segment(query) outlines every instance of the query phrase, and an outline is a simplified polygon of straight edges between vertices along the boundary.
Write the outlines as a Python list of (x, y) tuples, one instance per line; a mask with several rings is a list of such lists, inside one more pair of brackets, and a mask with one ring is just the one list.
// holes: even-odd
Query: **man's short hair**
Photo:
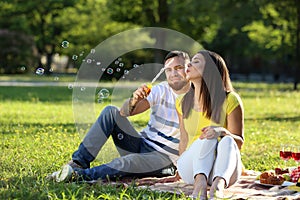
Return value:
[(188, 62), (190, 62), (190, 58), (188, 54), (185, 52), (177, 50), (173, 50), (175, 51), (170, 51), (166, 56), (164, 60), (164, 64), (168, 59), (175, 57), (181, 57), (185, 60), (186, 64)]

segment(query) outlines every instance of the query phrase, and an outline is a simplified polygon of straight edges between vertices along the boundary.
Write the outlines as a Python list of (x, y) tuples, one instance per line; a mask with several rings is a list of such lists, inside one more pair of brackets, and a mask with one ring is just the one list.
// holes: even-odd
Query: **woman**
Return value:
[(181, 178), (186, 182), (194, 185), (192, 197), (196, 197), (200, 196), (200, 199), (207, 199), (207, 186), (210, 185), (209, 198), (217, 197), (222, 198), (224, 189), (232, 185), (238, 180), (242, 170), (242, 165), (240, 155), (240, 150), (244, 141), (244, 114), (242, 102), (238, 94), (234, 92), (226, 65), (222, 57), (213, 52), (205, 50), (201, 50), (193, 57), (186, 70), (186, 77), (191, 83), (191, 89), (184, 95), (177, 99), (176, 103), (176, 107), (179, 117), (181, 137), (180, 138), (179, 150), (180, 156), (177, 163), (178, 172)]

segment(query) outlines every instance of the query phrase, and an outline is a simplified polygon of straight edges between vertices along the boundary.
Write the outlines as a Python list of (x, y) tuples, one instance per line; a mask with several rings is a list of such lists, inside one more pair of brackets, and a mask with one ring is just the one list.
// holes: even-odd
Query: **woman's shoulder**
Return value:
[(227, 93), (227, 101), (232, 102), (239, 102), (239, 104), (242, 104), (242, 101), (240, 96), (237, 92), (233, 91), (231, 91)]
[(240, 96), (237, 92), (233, 91), (229, 91), (231, 92), (227, 92), (227, 98), (240, 98)]

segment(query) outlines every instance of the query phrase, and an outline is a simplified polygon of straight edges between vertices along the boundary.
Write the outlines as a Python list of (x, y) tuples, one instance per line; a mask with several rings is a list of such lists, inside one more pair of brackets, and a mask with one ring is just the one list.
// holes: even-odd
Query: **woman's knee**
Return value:
[(220, 140), (219, 145), (225, 144), (226, 145), (233, 145), (235, 143), (235, 139), (234, 141), (233, 137), (229, 136), (225, 136)]
[(237, 145), (234, 139), (232, 138), (234, 137), (229, 136), (225, 136), (219, 141), (217, 149), (217, 152), (225, 152), (234, 151), (238, 149)]

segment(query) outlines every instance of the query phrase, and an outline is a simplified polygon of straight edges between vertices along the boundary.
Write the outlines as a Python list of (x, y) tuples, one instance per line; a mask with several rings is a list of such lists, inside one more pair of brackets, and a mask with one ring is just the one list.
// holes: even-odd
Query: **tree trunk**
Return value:
[[(159, 21), (158, 23), (159, 27), (167, 27), (168, 18), (169, 16), (169, 12), (168, 7), (167, 0), (158, 0), (158, 9)], [(157, 31), (159, 32), (155, 34), (156, 40), (156, 46), (159, 47), (164, 50), (165, 48), (165, 43), (166, 35), (164, 31)], [(155, 62), (158, 63), (162, 63), (164, 59), (164, 56), (163, 51), (155, 51)]]
[(297, 0), (295, 0), (296, 5), (297, 9), (297, 21), (296, 38), (296, 48), (295, 67), (296, 68), (295, 73), (294, 86), (294, 90), (297, 90), (297, 86), (300, 80), (300, 63), (298, 59), (299, 59), (300, 55), (300, 2)]
[(53, 55), (51, 53), (47, 53), (46, 59), (45, 74), (46, 75), (50, 75), (51, 74), (51, 70), (52, 58)]

